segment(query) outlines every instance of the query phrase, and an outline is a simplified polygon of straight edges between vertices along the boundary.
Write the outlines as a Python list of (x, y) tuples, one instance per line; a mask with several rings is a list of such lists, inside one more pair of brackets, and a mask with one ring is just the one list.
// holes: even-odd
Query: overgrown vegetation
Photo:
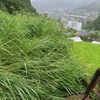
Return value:
[(100, 14), (95, 20), (91, 21), (87, 21), (87, 22), (84, 26), (83, 28), (89, 30), (95, 30), (96, 32), (96, 30), (100, 31)]
[(100, 41), (100, 14), (95, 20), (91, 21), (87, 21), (87, 22), (83, 24), (83, 29), (90, 33), (91, 34), (89, 34), (85, 36), (83, 36), (83, 40), (88, 41)]
[(11, 14), (22, 13), (29, 12), (36, 13), (36, 9), (31, 6), (30, 0), (0, 0), (0, 9), (7, 12)]
[(66, 36), (63, 33), (62, 25), (61, 23), (54, 20), (52, 20), (43, 16), (34, 16), (33, 18), (32, 14), (23, 15), (19, 14), (15, 16), (10, 15), (1, 11), (0, 12), (0, 87), (0, 99), (3, 100), (60, 100), (64, 99), (63, 97), (65, 94), (82, 90), (82, 85), (80, 81), (81, 78), (83, 78), (82, 70), (80, 64), (71, 56), (69, 51), (72, 44), (72, 43), (68, 41)]

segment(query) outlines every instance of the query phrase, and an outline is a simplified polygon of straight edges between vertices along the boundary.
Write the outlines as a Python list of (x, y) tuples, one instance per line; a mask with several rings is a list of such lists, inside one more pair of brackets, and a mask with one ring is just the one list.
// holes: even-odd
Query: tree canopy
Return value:
[(95, 19), (92, 23), (92, 28), (95, 30), (99, 30), (100, 32), (100, 15), (96, 18), (98, 19)]
[(83, 28), (87, 29), (92, 30), (98, 31), (96, 30), (100, 31), (100, 14), (95, 20), (91, 21), (87, 21), (86, 25), (84, 25), (85, 27)]
[(30, 2), (30, 0), (0, 0), (0, 9), (8, 12), (11, 14), (17, 13), (20, 12), (31, 12), (36, 13), (36, 9), (33, 7), (32, 6)]

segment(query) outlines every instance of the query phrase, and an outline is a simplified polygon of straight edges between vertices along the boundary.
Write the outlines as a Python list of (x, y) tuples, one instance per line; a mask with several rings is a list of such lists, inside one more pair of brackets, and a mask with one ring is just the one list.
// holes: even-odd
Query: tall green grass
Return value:
[(94, 74), (98, 67), (99, 69), (100, 67), (100, 45), (96, 44), (92, 44), (88, 42), (83, 42), (81, 43), (74, 43), (72, 47), (72, 50), (71, 51), (74, 56), (76, 56), (77, 59), (80, 59), (85, 68), (86, 71), (85, 71), (87, 75), (91, 76), (92, 75)]
[(79, 63), (70, 55), (69, 48), (70, 48), (72, 44), (68, 41), (66, 36), (63, 34), (63, 30), (61, 24), (62, 23), (57, 22), (54, 20), (47, 18), (43, 16), (33, 16), (29, 14), (25, 15), (20, 15), (12, 16), (6, 13), (2, 12), (0, 12), (0, 87), (0, 99), (3, 100), (60, 100), (64, 99), (64, 95), (68, 93), (80, 91), (82, 89), (82, 85), (80, 81), (80, 80), (83, 76), (81, 67)]

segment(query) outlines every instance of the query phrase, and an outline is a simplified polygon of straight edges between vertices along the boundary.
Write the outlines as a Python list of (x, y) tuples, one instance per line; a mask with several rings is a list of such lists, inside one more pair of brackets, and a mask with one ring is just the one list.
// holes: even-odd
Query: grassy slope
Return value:
[(72, 46), (72, 51), (73, 55), (77, 57), (77, 58), (81, 60), (82, 64), (84, 64), (86, 71), (87, 74), (91, 75), (95, 72), (97, 68), (100, 68), (100, 45), (96, 44), (86, 43), (88, 42), (83, 42), (81, 43), (74, 43), (73, 48)]
[(82, 78), (82, 71), (79, 65), (75, 59), (69, 54), (69, 49), (71, 44), (68, 41), (66, 36), (64, 36), (62, 28), (61, 23), (55, 21), (45, 17), (41, 16), (33, 16), (29, 14), (25, 15), (20, 15), (13, 16), (3, 12), (0, 12), (0, 87), (1, 85), (0, 92), (0, 100), (62, 100), (64, 95), (67, 93), (71, 92), (80, 91), (82, 86), (79, 78)]

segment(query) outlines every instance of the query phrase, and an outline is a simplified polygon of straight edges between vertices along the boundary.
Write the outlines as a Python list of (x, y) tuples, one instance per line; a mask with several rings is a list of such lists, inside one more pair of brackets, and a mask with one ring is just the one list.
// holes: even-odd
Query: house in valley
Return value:
[(82, 23), (74, 21), (68, 21), (67, 27), (70, 28), (74, 29), (75, 30), (81, 30), (82, 26)]

